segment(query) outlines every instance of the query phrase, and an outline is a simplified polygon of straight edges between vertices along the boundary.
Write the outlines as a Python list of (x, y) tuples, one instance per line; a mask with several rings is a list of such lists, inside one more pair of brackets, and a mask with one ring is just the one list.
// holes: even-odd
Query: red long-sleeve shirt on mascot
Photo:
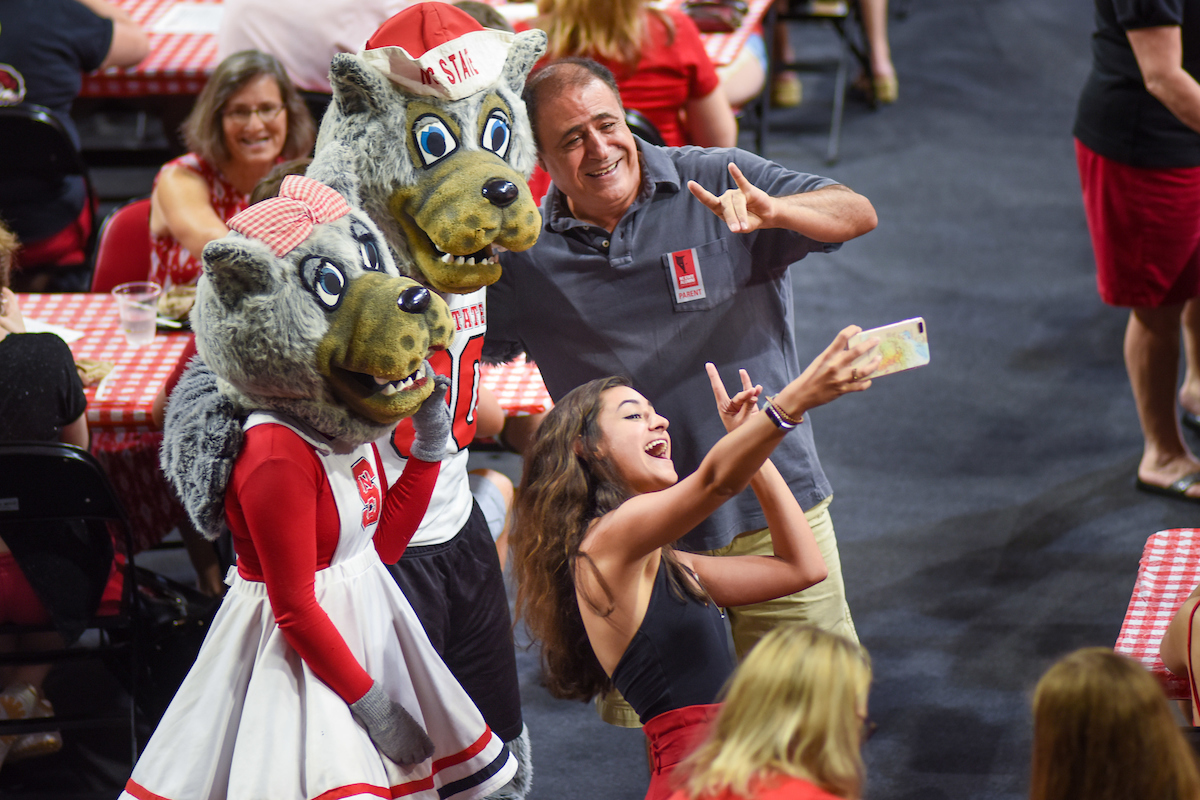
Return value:
[[(372, 680), (347, 647), (340, 633), (315, 598), (315, 572), (329, 566), (340, 538), (338, 510), (322, 464), (315, 450), (291, 431), (279, 425), (259, 425), (247, 431), (243, 449), (232, 472), (225, 509), (238, 555), (238, 573), (245, 579), (264, 582), (276, 621), (287, 642), (318, 676), (349, 704), (358, 700), (371, 688)], [(409, 458), (399, 481), (388, 491), (373, 541), (385, 564), (399, 559), (419, 524), (436, 482), (440, 464)], [(387, 487), (377, 453), (374, 466), (379, 478), (377, 486)]]

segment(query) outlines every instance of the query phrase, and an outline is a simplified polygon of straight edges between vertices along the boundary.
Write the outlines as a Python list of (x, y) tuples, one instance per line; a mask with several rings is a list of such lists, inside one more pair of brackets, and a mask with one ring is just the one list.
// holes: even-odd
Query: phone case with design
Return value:
[(851, 338), (848, 344), (849, 348), (875, 336), (881, 340), (878, 345), (853, 362), (852, 366), (860, 366), (870, 360), (877, 353), (883, 357), (880, 366), (872, 373), (861, 378), (873, 378), (926, 365), (931, 360), (925, 322), (919, 317), (864, 331)]

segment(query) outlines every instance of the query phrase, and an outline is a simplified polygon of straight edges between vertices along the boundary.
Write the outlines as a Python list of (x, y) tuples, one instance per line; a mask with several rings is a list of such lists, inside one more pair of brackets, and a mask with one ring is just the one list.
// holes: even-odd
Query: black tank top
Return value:
[(661, 713), (692, 705), (713, 703), (735, 665), (720, 609), (711, 603), (706, 604), (670, 588), (667, 563), (663, 559), (657, 573), (645, 616), (639, 628), (612, 674), (613, 683), (638, 714), (643, 724)]

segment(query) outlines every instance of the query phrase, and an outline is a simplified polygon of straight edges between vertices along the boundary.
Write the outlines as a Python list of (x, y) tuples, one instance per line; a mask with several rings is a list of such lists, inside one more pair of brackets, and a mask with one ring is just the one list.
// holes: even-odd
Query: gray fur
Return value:
[[(164, 474), (175, 489), (196, 528), (207, 538), (216, 539), (224, 530), (224, 499), (231, 471), (243, 444), (242, 420), (254, 409), (274, 410), (287, 415), (336, 440), (349, 444), (375, 440), (392, 428), (350, 413), (334, 396), (313, 363), (313, 352), (329, 325), (309, 290), (298, 280), (297, 266), (307, 254), (335, 255), (352, 278), (362, 273), (361, 258), (349, 233), (351, 223), (366, 227), (378, 240), (384, 273), (399, 276), (376, 227), (358, 210), (340, 220), (315, 227), (313, 236), (280, 260), (263, 243), (233, 233), (205, 247), (205, 271), (197, 290), (197, 303), (192, 315), (199, 351), (172, 394), (166, 413), (160, 459)], [(353, 188), (353, 176), (342, 184)]]
[(434, 379), (435, 387), (432, 393), (412, 417), (414, 436), (410, 449), (411, 455), (430, 464), (442, 461), (453, 421), (451, 411), (445, 400), (446, 393), (450, 385), (450, 378), (437, 374)]
[(219, 392), (217, 376), (197, 357), (192, 360), (173, 392), (166, 411), (160, 455), (162, 470), (180, 498), (195, 527), (208, 539), (216, 540), (224, 530), (224, 495), (233, 466), (243, 442), (242, 413), (231, 400)]
[[(297, 276), (298, 265), (309, 255), (330, 256), (346, 267), (348, 280), (365, 273), (349, 230), (353, 222), (365, 226), (381, 239), (378, 229), (358, 210), (334, 222), (316, 226), (312, 235), (283, 259), (276, 258), (265, 244), (233, 233), (204, 247), (205, 272), (199, 283), (192, 320), (202, 361), (225, 380), (220, 389), (239, 407), (248, 411), (260, 409), (277, 411), (305, 423), (327, 437), (349, 443), (371, 441), (385, 434), (390, 428), (354, 414), (335, 398), (322, 374), (316, 368), (312, 356), (329, 327), (326, 315)], [(399, 276), (385, 246), (379, 249), (387, 275)], [(248, 284), (243, 276), (247, 273), (268, 277)]]
[[(387, 205), (395, 187), (416, 185), (422, 179), (408, 149), (409, 132), (403, 128), (410, 95), (356, 55), (343, 53), (334, 56), (329, 75), (335, 99), (323, 118), (316, 146), (316, 156), (306, 175), (339, 188), (342, 175), (356, 174), (362, 209), (380, 226), (401, 270), (419, 281), (422, 276), (413, 270), (406, 236)], [(536, 163), (536, 152), (527, 111), (521, 95), (527, 73), (546, 48), (545, 32), (532, 30), (517, 34), (504, 67), (502, 79), (488, 92), (480, 92), (456, 101), (421, 99), (436, 102), (443, 114), (465, 129), (474, 129), (484, 102), (493, 93), (499, 96), (512, 112), (512, 143), (505, 161), (527, 179)], [(460, 148), (483, 152), (479, 142), (473, 137), (463, 137)]]
[(517, 770), (512, 779), (498, 790), (487, 796), (486, 800), (523, 800), (528, 794), (532, 786), (533, 769), (528, 726), (523, 726), (521, 733), (516, 739), (506, 743), (510, 751), (517, 762)]

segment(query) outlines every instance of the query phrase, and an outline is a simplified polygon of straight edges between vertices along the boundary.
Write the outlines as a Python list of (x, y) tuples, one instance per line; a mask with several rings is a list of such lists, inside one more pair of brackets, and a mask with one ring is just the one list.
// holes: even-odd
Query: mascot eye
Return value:
[(457, 149), (457, 141), (444, 122), (435, 116), (427, 115), (417, 120), (414, 130), (418, 150), (425, 166), (430, 166), (439, 161)]
[(313, 288), (314, 293), (319, 301), (329, 310), (336, 309), (341, 302), (346, 283), (345, 277), (341, 270), (329, 262), (323, 262), (318, 270)]
[(493, 111), (486, 121), (481, 139), (482, 147), (495, 153), (502, 158), (506, 157), (511, 140), (511, 127), (508, 118), (500, 111)]
[(371, 239), (360, 239), (360, 255), (365, 269), (371, 271), (383, 271), (380, 255), (375, 242)]

